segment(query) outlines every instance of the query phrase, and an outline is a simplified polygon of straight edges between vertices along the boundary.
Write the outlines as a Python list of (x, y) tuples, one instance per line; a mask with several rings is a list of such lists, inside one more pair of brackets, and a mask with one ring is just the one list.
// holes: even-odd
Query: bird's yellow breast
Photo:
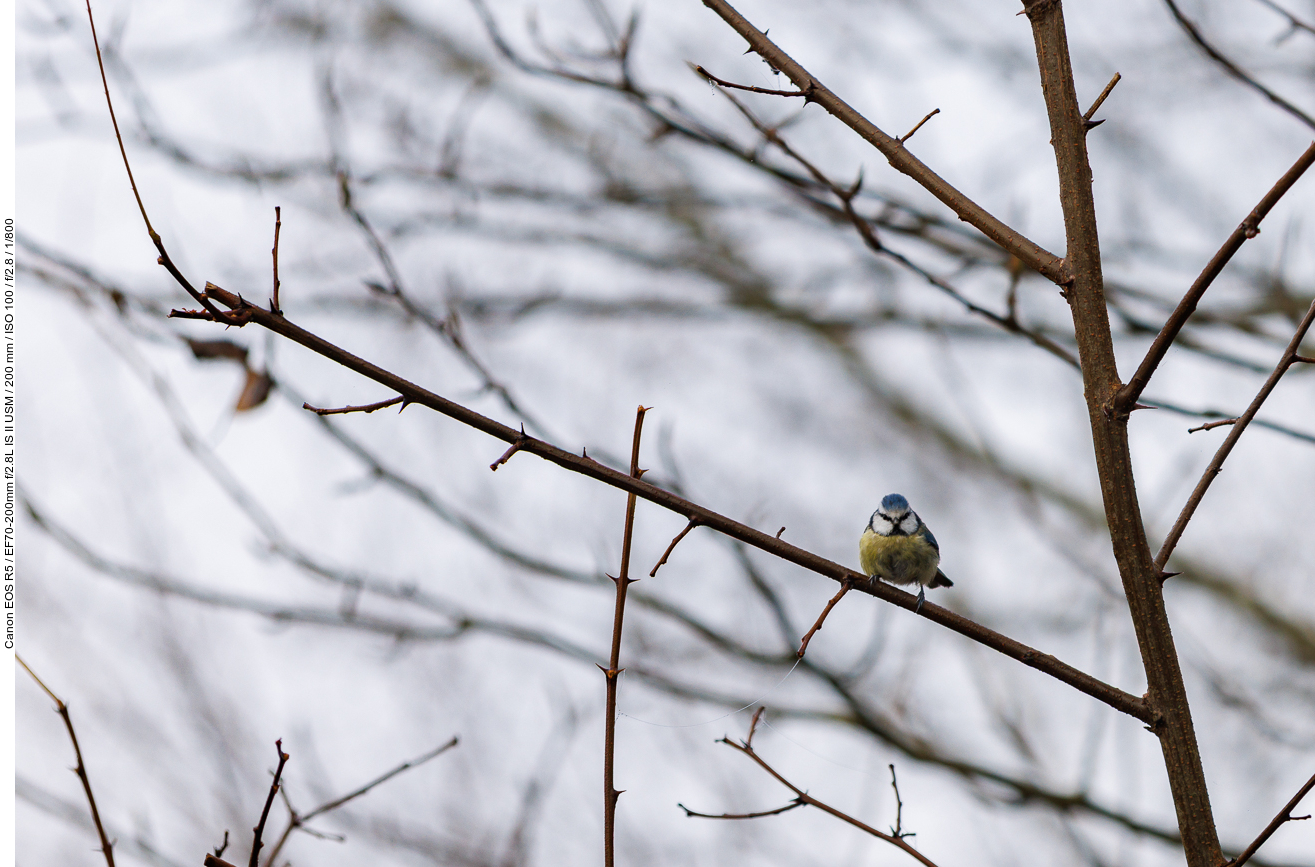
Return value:
[(861, 568), (866, 575), (877, 577), (892, 584), (903, 585), (915, 583), (926, 586), (936, 577), (939, 560), (939, 552), (921, 536), (883, 536), (867, 528), (861, 537), (859, 548)]

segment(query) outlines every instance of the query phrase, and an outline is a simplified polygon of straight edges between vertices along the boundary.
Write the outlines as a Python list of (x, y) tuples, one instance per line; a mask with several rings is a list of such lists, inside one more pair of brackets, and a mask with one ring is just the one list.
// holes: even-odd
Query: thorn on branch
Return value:
[(940, 113), (940, 109), (936, 108), (925, 116), (907, 133), (903, 136), (897, 138), (897, 142), (902, 145), (908, 140), (926, 123), (934, 116)]
[(522, 422), (520, 434), (517, 438), (501, 457), (490, 465), (490, 470), (495, 471), (502, 465), (506, 463), (516, 452), (520, 450), (529, 439), (525, 432), (523, 423)]

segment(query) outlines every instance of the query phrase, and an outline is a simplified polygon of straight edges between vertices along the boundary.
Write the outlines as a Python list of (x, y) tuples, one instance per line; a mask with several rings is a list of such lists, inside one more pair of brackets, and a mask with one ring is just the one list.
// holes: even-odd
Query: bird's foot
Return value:
[(919, 614), (925, 601), (925, 589), (920, 587), (920, 590), (917, 599), (917, 603), (915, 609), (915, 614)]

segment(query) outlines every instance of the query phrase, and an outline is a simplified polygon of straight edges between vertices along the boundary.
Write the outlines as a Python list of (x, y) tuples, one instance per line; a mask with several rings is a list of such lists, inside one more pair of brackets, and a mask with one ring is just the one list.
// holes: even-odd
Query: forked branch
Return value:
[[(875, 837), (898, 847), (927, 867), (936, 867), (935, 863), (909, 844), (905, 838), (913, 835), (900, 831), (894, 834), (886, 834), (847, 814), (815, 798), (785, 778), (761, 757), (752, 747), (753, 732), (764, 709), (760, 707), (755, 714), (749, 735), (744, 741), (737, 743), (725, 737), (719, 741), (748, 756), (770, 775), (794, 794), (795, 798), (789, 803), (777, 809), (749, 813), (716, 815), (693, 811), (683, 805), (679, 805), (689, 817), (725, 819), (750, 819), (779, 814), (803, 805), (815, 807)], [(897, 818), (897, 828), (901, 825)]]
[(911, 177), (950, 208), (963, 220), (972, 225), (1027, 265), (1057, 284), (1064, 285), (1072, 278), (1064, 260), (1036, 244), (992, 215), (911, 154), (899, 139), (890, 136), (832, 92), (724, 0), (702, 0), (708, 6), (748, 42), (750, 49), (762, 57), (771, 67), (784, 73), (811, 102), (815, 102), (878, 149), (895, 169)]

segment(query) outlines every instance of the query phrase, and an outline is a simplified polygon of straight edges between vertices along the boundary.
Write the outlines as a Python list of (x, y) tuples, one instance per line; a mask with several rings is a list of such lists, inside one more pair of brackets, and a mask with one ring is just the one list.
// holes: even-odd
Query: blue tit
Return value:
[(907, 499), (899, 494), (890, 494), (883, 498), (879, 509), (872, 516), (859, 542), (860, 562), (863, 573), (898, 586), (916, 583), (920, 586), (916, 611), (920, 612), (925, 599), (924, 587), (952, 586), (952, 582), (938, 569), (940, 558), (939, 547), (933, 535), (916, 513), (910, 509)]

